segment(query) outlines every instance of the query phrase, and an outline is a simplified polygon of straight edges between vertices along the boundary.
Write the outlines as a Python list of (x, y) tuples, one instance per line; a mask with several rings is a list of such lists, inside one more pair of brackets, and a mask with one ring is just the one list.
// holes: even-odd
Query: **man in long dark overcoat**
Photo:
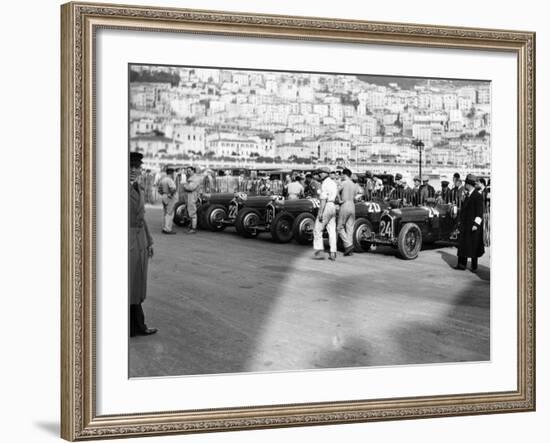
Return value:
[(150, 234), (145, 218), (145, 199), (144, 190), (140, 188), (138, 180), (141, 170), (142, 154), (135, 152), (130, 152), (129, 215), (129, 281), (130, 303), (130, 336), (143, 335), (150, 335), (156, 333), (157, 329), (146, 326), (142, 304), (146, 297), (147, 285), (148, 261), (153, 255), (153, 240)]
[(459, 220), (459, 241), (457, 254), (458, 256), (458, 263), (454, 269), (465, 270), (468, 258), (471, 258), (471, 269), (473, 272), (477, 271), (478, 262), (478, 258), (484, 254), (483, 227), (483, 198), (480, 193), (475, 191), (476, 177), (468, 173), (465, 182), (465, 197), (460, 209)]

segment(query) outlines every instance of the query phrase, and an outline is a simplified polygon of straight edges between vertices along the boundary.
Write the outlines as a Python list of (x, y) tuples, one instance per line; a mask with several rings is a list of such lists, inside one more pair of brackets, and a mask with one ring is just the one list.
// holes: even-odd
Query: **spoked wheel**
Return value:
[(273, 220), (271, 227), (271, 231), (272, 237), (276, 242), (281, 243), (287, 243), (291, 241), (293, 236), (293, 217), (289, 214), (283, 212), (278, 214)]
[(187, 215), (187, 206), (185, 202), (179, 202), (175, 207), (174, 212), (174, 216), (173, 220), (176, 225), (182, 227), (186, 225), (189, 221), (189, 219)]
[(260, 223), (261, 219), (261, 215), (257, 210), (250, 208), (244, 208), (238, 212), (235, 223), (235, 227), (237, 232), (241, 235), (246, 238), (252, 238), (257, 236), (259, 232), (258, 233), (257, 227)]
[(214, 205), (209, 205), (205, 212), (204, 217), (205, 223), (208, 228), (212, 231), (219, 231), (224, 230), (226, 226), (223, 222), (227, 217), (227, 212), (224, 206), (216, 204), (212, 204)]
[(298, 215), (294, 221), (293, 231), (294, 237), (298, 243), (303, 244), (310, 244), (313, 240), (313, 235), (315, 223), (315, 219), (313, 215), (309, 213), (304, 213)]
[(353, 236), (353, 244), (355, 252), (367, 252), (372, 248), (372, 244), (369, 240), (372, 238), (373, 228), (371, 222), (365, 218), (360, 218), (355, 221), (354, 225)]
[(400, 230), (398, 238), (398, 244), (397, 244), (399, 253), (402, 258), (408, 260), (415, 259), (418, 255), (422, 246), (422, 234), (420, 228), (414, 223), (407, 223)]

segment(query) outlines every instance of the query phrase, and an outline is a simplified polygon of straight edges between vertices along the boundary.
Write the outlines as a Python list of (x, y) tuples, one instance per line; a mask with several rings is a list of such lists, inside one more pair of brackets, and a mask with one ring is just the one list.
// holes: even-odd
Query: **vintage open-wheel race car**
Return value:
[(248, 196), (243, 200), (236, 217), (235, 224), (236, 231), (245, 238), (252, 238), (257, 236), (261, 232), (263, 232), (265, 223), (264, 223), (267, 205), (273, 201), (278, 200), (282, 200), (282, 196), (276, 195), (263, 196), (262, 194), (257, 196)]
[(292, 226), (294, 218), (286, 212), (282, 215), (280, 214), (282, 206), (286, 206), (290, 201), (286, 201), (279, 195), (263, 196), (249, 197), (245, 202), (238, 214), (235, 225), (237, 230), (243, 237), (250, 238), (255, 237), (264, 232), (270, 232), (274, 240), (281, 243), (289, 242), (292, 238)]
[[(223, 230), (227, 226), (234, 224), (235, 215), (238, 210), (238, 203), (236, 200), (236, 193), (229, 192), (227, 193), (203, 193), (197, 199), (197, 210), (198, 226), (204, 229), (208, 229), (212, 231), (218, 231)], [(176, 204), (174, 211), (174, 223), (180, 226), (185, 226), (189, 225), (190, 219), (188, 213), (186, 200), (182, 200)]]
[(366, 228), (359, 226), (354, 230), (354, 245), (360, 245), (360, 250), (367, 251), (374, 245), (386, 245), (397, 249), (400, 257), (409, 260), (417, 258), (424, 244), (429, 244), (437, 242), (443, 242), (451, 244), (456, 244), (458, 237), (458, 207), (453, 204), (435, 204), (388, 209), (382, 211), (377, 229), (370, 227)]
[(364, 201), (356, 202), (355, 207), (355, 219), (353, 231), (353, 244), (355, 252), (368, 252), (371, 248), (371, 244), (365, 241), (366, 238), (370, 238), (373, 232), (375, 232), (378, 228), (382, 214), (393, 206), (397, 206), (399, 202), (391, 202), (381, 199), (376, 199), (372, 201)]
[(318, 200), (312, 199), (285, 200), (280, 196), (273, 196), (265, 197), (259, 197), (249, 198), (237, 215), (236, 228), (241, 235), (248, 238), (255, 237), (264, 232), (269, 232), (275, 241), (281, 243), (286, 243), (291, 241), (294, 235), (294, 223), (297, 216), (302, 213), (311, 215), (303, 217), (304, 223), (313, 223), (316, 214), (315, 209), (319, 204)]
[(202, 211), (202, 218), (205, 228), (214, 231), (220, 231), (229, 226), (234, 226), (237, 214), (242, 204), (242, 200), (246, 198), (246, 194), (238, 192), (234, 193), (220, 193), (210, 194), (209, 202), (204, 207)]

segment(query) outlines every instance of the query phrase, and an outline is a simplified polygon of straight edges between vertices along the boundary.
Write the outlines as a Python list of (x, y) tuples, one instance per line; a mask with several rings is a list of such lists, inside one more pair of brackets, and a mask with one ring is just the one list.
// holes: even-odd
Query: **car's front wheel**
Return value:
[(289, 214), (283, 212), (276, 215), (271, 224), (271, 233), (272, 237), (276, 242), (281, 243), (287, 243), (291, 241), (293, 236), (293, 217)]
[(223, 205), (213, 204), (209, 205), (205, 211), (204, 218), (206, 227), (212, 231), (219, 231), (224, 230), (226, 226), (223, 222), (227, 217), (227, 211)]
[(410, 260), (417, 258), (422, 246), (422, 234), (418, 225), (414, 223), (407, 223), (400, 230), (397, 243), (399, 254), (403, 259)]
[(298, 243), (303, 244), (310, 244), (313, 240), (313, 235), (315, 223), (315, 219), (312, 213), (303, 213), (298, 215), (294, 221), (293, 231), (294, 237)]
[(189, 219), (187, 215), (187, 206), (185, 202), (179, 202), (181, 203), (177, 203), (174, 209), (174, 215), (173, 220), (176, 225), (182, 227), (186, 225), (189, 221)]
[(371, 223), (368, 219), (364, 218), (359, 218), (354, 222), (353, 237), (353, 244), (355, 252), (367, 252), (371, 249), (372, 245), (370, 241), (373, 232), (373, 228)]
[(246, 238), (252, 238), (258, 236), (258, 231), (256, 227), (259, 225), (261, 219), (261, 215), (256, 209), (250, 208), (242, 208), (238, 213), (236, 217), (235, 224), (236, 231), (242, 236)]

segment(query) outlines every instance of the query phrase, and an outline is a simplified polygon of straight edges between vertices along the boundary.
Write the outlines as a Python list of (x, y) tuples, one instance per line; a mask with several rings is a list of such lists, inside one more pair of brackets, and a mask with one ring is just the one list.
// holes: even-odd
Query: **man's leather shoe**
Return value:
[(457, 265), (453, 268), (456, 270), (461, 270), (463, 271), (467, 269), (462, 265)]
[(177, 233), (174, 231), (170, 231), (162, 230), (162, 231), (163, 234), (172, 235)]
[(316, 250), (314, 253), (312, 258), (316, 260), (323, 260), (325, 259), (324, 252), (323, 250)]
[(156, 328), (146, 328), (145, 330), (141, 331), (140, 335), (151, 335), (157, 333), (158, 329)]
[(354, 250), (353, 246), (349, 246), (351, 247), (346, 248), (343, 255), (345, 256), (349, 256), (353, 255), (353, 248)]
[(337, 254), (336, 252), (331, 252), (329, 256), (329, 260), (334, 261), (336, 260)]

